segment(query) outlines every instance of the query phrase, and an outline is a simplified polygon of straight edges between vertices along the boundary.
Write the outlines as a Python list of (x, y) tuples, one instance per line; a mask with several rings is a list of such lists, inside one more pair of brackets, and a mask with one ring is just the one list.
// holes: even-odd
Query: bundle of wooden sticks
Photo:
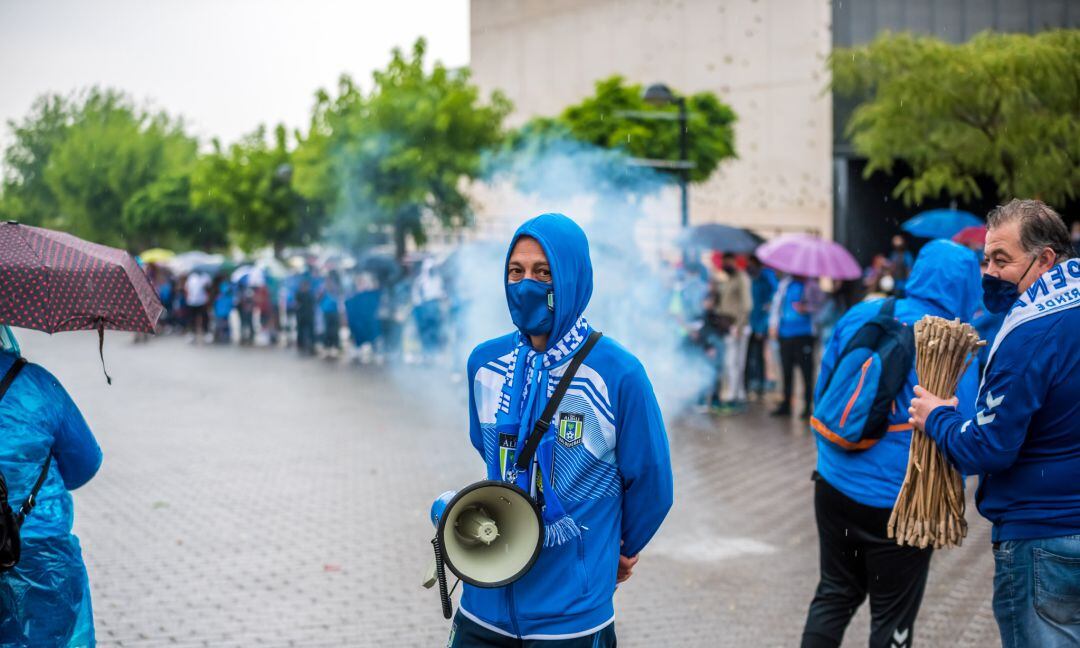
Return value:
[[(966, 535), (965, 504), (962, 478), (939, 451), (934, 441), (917, 428), (912, 434), (907, 472), (888, 524), (888, 536), (901, 545), (937, 548), (959, 546)], [(924, 389), (941, 398), (948, 399), (954, 396), (960, 379), (974, 358), (978, 348), (985, 345), (971, 325), (927, 315), (915, 324), (916, 368), (919, 383)]]

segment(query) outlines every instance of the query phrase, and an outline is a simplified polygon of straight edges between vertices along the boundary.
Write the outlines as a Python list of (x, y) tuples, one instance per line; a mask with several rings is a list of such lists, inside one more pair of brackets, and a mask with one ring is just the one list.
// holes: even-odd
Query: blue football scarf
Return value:
[[(527, 337), (519, 333), (516, 346), (505, 375), (495, 422), (496, 435), (516, 435), (517, 441), (515, 457), (522, 452), (536, 420), (540, 418), (555, 387), (549, 375), (549, 368), (568, 359), (584, 344), (589, 334), (589, 325), (582, 316), (566, 335), (544, 353), (538, 353), (531, 346)], [(507, 461), (503, 479), (514, 483), (528, 493), (533, 493), (532, 485), (536, 483), (542, 497), (546, 547), (560, 545), (580, 535), (579, 527), (563, 508), (553, 485), (553, 467), (556, 426), (552, 425), (543, 436), (537, 448), (535, 460), (525, 472), (517, 473), (513, 459)], [(534, 475), (533, 465), (539, 466), (539, 475)]]
[(1056, 265), (1045, 273), (1023, 294), (1013, 304), (991, 346), (983, 379), (998, 348), (1005, 337), (1019, 326), (1027, 322), (1053, 313), (1080, 306), (1080, 259), (1070, 259)]

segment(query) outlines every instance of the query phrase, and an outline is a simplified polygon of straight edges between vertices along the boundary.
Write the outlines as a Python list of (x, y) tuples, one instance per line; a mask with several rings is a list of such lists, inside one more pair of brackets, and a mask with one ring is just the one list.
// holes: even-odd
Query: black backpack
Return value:
[[(811, 426), (824, 439), (836, 446), (851, 451), (865, 450), (875, 444), (889, 431), (888, 420), (895, 401), (909, 376), (915, 357), (915, 345), (913, 329), (894, 318), (896, 299), (891, 297), (884, 302), (879, 312), (855, 332), (828, 375), (822, 375), (819, 380)], [(911, 428), (905, 425), (897, 425), (895, 431)]]
[[(51, 452), (46, 459), (38, 478), (26, 500), (17, 512), (9, 505), (7, 485), (2, 474), (0, 474), (0, 573), (10, 570), (18, 563), (20, 556), (20, 528), (25, 517), (34, 507), (35, 499), (47, 476), (51, 461)], [(17, 375), (28, 362), (20, 357), (13, 363), (0, 382), (0, 402)]]

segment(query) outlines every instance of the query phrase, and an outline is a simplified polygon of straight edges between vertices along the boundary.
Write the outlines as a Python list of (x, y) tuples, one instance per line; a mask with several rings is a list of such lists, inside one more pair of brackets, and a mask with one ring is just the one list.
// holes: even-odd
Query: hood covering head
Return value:
[(982, 299), (981, 273), (977, 257), (971, 250), (951, 241), (939, 239), (931, 242), (922, 248), (914, 264), (906, 286), (907, 297), (929, 302), (953, 316), (969, 322)]
[(510, 256), (517, 241), (524, 236), (533, 238), (541, 245), (550, 265), (554, 298), (554, 319), (551, 333), (548, 339), (549, 348), (567, 334), (584, 312), (590, 300), (593, 286), (593, 274), (587, 237), (582, 229), (572, 220), (564, 215), (556, 213), (546, 213), (528, 220), (519, 227), (511, 240), (504, 265), (504, 287), (508, 277), (507, 272)]
[(0, 352), (8, 352), (16, 355), (20, 355), (20, 347), (11, 329), (6, 325), (0, 325)]

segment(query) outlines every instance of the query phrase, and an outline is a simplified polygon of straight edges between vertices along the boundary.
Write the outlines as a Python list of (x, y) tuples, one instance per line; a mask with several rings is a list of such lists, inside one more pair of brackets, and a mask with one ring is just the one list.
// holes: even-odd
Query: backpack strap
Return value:
[(568, 388), (573, 377), (586, 357), (602, 336), (599, 331), (593, 331), (581, 349), (573, 356), (569, 365), (563, 374), (555, 390), (540, 417), (534, 424), (533, 429), (521, 453), (516, 460), (516, 467), (518, 471), (526, 470), (542, 438), (550, 426), (550, 421), (554, 416), (559, 405)]
[(897, 301), (897, 297), (889, 297), (884, 302), (879, 312), (879, 316), (889, 317), (890, 318), (894, 317), (895, 307)]
[(51, 464), (51, 451), (46, 458), (38, 477), (27, 498), (21, 507), (16, 517), (17, 523), (21, 526), (25, 518), (33, 509), (36, 503), (36, 496), (46, 480)]
[[(21, 526), (26, 515), (30, 513), (36, 504), (36, 496), (46, 480), (51, 463), (51, 451), (44, 463), (37, 479), (27, 499), (20, 508), (15, 517), (17, 525)], [(0, 381), (0, 401), (16, 377), (27, 364), (26, 358), (18, 357)]]
[(27, 363), (26, 359), (22, 357), (18, 357), (0, 380), (0, 400), (2, 400), (4, 395), (16, 377)]

